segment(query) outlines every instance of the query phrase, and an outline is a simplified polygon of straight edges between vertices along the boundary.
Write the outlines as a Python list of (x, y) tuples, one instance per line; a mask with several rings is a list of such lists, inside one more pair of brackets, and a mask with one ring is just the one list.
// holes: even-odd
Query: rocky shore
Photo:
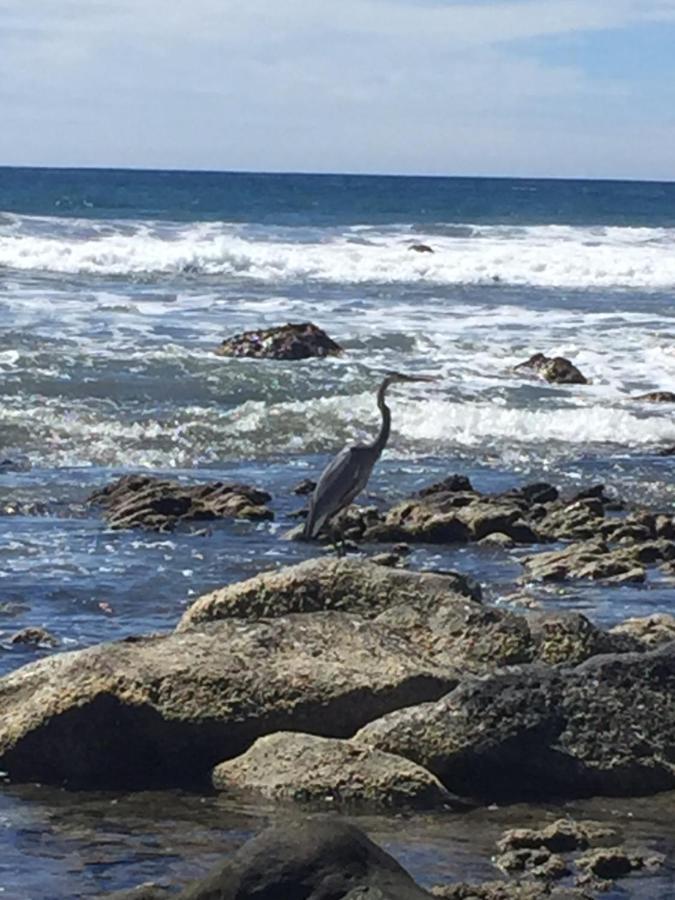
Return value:
[[(477, 580), (457, 571), (414, 571), (405, 567), (409, 544), (476, 544), (496, 553), (517, 553), (524, 584), (571, 580), (618, 586), (670, 575), (675, 557), (675, 517), (667, 511), (629, 510), (601, 484), (566, 496), (551, 484), (539, 483), (492, 495), (479, 493), (465, 477), (452, 476), (387, 509), (350, 507), (340, 522), (346, 538), (364, 549), (382, 543), (394, 545), (383, 558), (322, 556), (221, 587), (194, 600), (172, 633), (141, 635), (76, 651), (59, 652), (35, 632), (18, 636), (15, 641), (49, 647), (51, 654), (0, 679), (0, 767), (12, 782), (36, 781), (75, 788), (188, 787), (221, 792), (244, 802), (271, 802), (297, 810), (429, 810), (456, 816), (476, 806), (597, 796), (642, 796), (675, 789), (675, 618), (663, 612), (606, 630), (580, 614), (561, 610), (519, 610), (488, 604)], [(325, 877), (335, 880), (334, 898), (430, 897), (363, 834), (332, 818), (260, 836), (206, 880), (185, 889), (180, 897), (257, 897), (297, 864), (304, 897), (320, 898)], [(554, 832), (506, 837), (495, 859), (503, 878), (493, 885), (439, 886), (434, 897), (589, 897), (611, 878), (637, 871), (648, 873), (661, 862), (632, 848), (619, 852), (615, 838), (581, 825), (573, 839), (561, 825)], [(244, 485), (194, 485), (129, 475), (91, 496), (110, 526), (170, 530), (186, 523), (226, 517), (271, 517), (270, 495)], [(127, 896), (162, 897), (165, 892), (145, 887)], [(263, 853), (278, 861), (279, 869), (259, 866)]]

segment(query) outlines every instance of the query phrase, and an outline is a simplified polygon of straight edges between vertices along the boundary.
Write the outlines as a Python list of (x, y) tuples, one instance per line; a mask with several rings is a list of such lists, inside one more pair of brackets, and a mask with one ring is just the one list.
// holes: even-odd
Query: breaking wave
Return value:
[[(10, 269), (72, 274), (132, 276), (144, 273), (214, 275), (268, 282), (313, 281), (339, 284), (392, 283), (423, 283), (434, 285), (506, 284), (569, 288), (619, 288), (666, 289), (675, 286), (675, 228), (578, 228), (567, 226), (431, 226), (426, 233), (410, 226), (380, 228), (360, 226), (347, 229), (301, 229), (197, 223), (186, 225), (146, 222), (118, 223), (8, 216), (0, 224), (0, 265)], [(430, 244), (435, 253), (415, 253), (410, 248), (416, 241)]]

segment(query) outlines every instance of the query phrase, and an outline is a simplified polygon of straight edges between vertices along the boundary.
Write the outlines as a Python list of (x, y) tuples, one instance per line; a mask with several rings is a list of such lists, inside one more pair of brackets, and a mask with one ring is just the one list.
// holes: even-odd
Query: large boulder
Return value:
[(177, 894), (167, 895), (158, 888), (146, 887), (105, 896), (112, 900), (155, 900), (168, 896), (178, 900), (430, 900), (431, 895), (417, 886), (408, 873), (388, 854), (370, 840), (362, 831), (340, 819), (328, 816), (298, 817), (290, 816), (283, 824), (272, 826), (244, 844), (232, 857), (216, 867), (205, 877), (193, 882)]
[(336, 610), (357, 613), (371, 619), (390, 606), (405, 602), (415, 605), (434, 603), (444, 597), (480, 599), (480, 587), (476, 582), (458, 573), (422, 573), (397, 570), (364, 560), (352, 559), (321, 558), (309, 560), (294, 566), (263, 573), (245, 581), (229, 585), (198, 598), (185, 613), (179, 625), (179, 630), (202, 622), (234, 617), (247, 619), (324, 610)]
[(159, 531), (170, 531), (180, 524), (194, 522), (206, 522), (222, 518), (241, 518), (255, 520), (271, 519), (274, 515), (265, 504), (272, 498), (268, 493), (246, 485), (230, 484), (219, 482), (191, 485), (147, 475), (126, 475), (89, 496), (89, 503), (102, 507), (104, 517), (111, 528), (119, 529), (138, 527)]
[(301, 360), (313, 357), (322, 357), (341, 354), (342, 348), (329, 337), (322, 329), (311, 323), (289, 324), (276, 327), (245, 332), (226, 339), (216, 351), (217, 355), (263, 359), (288, 360)]
[(405, 639), (382, 626), (344, 613), (331, 612), (288, 616), (255, 623), (233, 620), (204, 625), (200, 630), (126, 640), (53, 656), (23, 667), (0, 680), (0, 767), (15, 781), (33, 780), (91, 786), (114, 785), (183, 784), (207, 778), (214, 764), (243, 753), (258, 736), (282, 730), (301, 731), (333, 737), (348, 737), (365, 723), (389, 711), (442, 696), (458, 682), (453, 670), (430, 663)]
[(305, 803), (327, 803), (334, 807), (355, 806), (405, 807), (423, 809), (450, 807), (457, 803), (435, 776), (420, 766), (404, 758), (365, 747), (354, 746), (350, 741), (297, 733), (282, 732), (261, 737), (241, 756), (215, 766), (211, 780), (218, 790), (253, 792), (269, 800)]
[(478, 679), (467, 678), (442, 700), (392, 713), (365, 726), (352, 740), (383, 751), (405, 756), (435, 773), (452, 793), (488, 800), (584, 796), (593, 794), (620, 795), (645, 794), (675, 788), (675, 642), (649, 652), (599, 655), (570, 670), (531, 664)]

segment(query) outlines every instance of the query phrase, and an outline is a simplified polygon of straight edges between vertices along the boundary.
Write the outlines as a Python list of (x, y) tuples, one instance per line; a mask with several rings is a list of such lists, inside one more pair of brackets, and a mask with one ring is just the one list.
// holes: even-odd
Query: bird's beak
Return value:
[(421, 382), (432, 383), (437, 382), (441, 379), (435, 376), (418, 375), (416, 376), (408, 376), (407, 380), (415, 382)]

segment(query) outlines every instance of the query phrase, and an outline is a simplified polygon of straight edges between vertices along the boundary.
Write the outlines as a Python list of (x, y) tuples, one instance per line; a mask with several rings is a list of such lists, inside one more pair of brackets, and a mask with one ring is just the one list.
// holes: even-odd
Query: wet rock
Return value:
[(636, 871), (647, 869), (652, 870), (658, 869), (664, 863), (664, 857), (658, 854), (649, 855), (638, 853), (632, 853), (621, 847), (599, 849), (580, 857), (577, 861), (577, 867), (602, 880), (615, 880)]
[(671, 456), (675, 456), (675, 445), (671, 446), (673, 447), (668, 447), (660, 449), (657, 453), (657, 455), (665, 457)]
[(373, 555), (369, 560), (374, 564), (390, 567), (398, 567), (404, 565), (404, 560), (400, 555), (392, 551)]
[(611, 628), (611, 634), (632, 637), (650, 648), (675, 640), (675, 616), (664, 613), (643, 617), (631, 618)]
[(434, 251), (431, 246), (423, 243), (415, 243), (409, 246), (409, 250), (419, 253), (433, 253)]
[(459, 493), (470, 493), (477, 495), (468, 477), (457, 474), (452, 474), (441, 481), (433, 484), (419, 491), (418, 497), (427, 497), (436, 494)]
[(379, 625), (341, 612), (280, 617), (255, 623), (234, 620), (205, 624), (198, 630), (104, 644), (79, 651), (53, 655), (23, 667), (0, 679), (0, 766), (13, 780), (91, 786), (136, 786), (186, 784), (205, 778), (216, 763), (244, 752), (257, 737), (280, 730), (300, 731), (333, 737), (348, 737), (367, 721), (396, 708), (439, 697), (458, 682), (455, 672), (428, 662), (410, 642)]
[(640, 401), (663, 403), (675, 403), (675, 392), (667, 391), (653, 391), (634, 397), (633, 399)]
[(596, 821), (588, 820), (577, 821), (568, 818), (557, 820), (538, 829), (525, 828), (509, 829), (505, 831), (497, 846), (500, 855), (515, 850), (544, 848), (553, 853), (570, 853), (595, 847), (605, 847), (614, 845), (622, 839), (621, 832), (617, 829)]
[(276, 327), (245, 332), (226, 339), (216, 351), (217, 355), (263, 359), (288, 360), (302, 360), (314, 357), (323, 357), (342, 354), (342, 348), (321, 329), (312, 323), (288, 324)]
[(539, 581), (562, 581), (568, 579), (585, 579), (598, 580), (614, 583), (631, 583), (645, 581), (646, 573), (633, 548), (611, 550), (602, 539), (571, 544), (562, 550), (544, 552), (522, 558), (527, 577)]
[(28, 645), (36, 648), (45, 647), (54, 647), (58, 646), (60, 642), (58, 638), (45, 629), (40, 627), (27, 627), (15, 633), (10, 638), (10, 643), (14, 645)]
[(244, 755), (220, 764), (213, 770), (213, 786), (220, 790), (252, 791), (270, 800), (306, 803), (328, 803), (338, 807), (353, 806), (406, 807), (420, 809), (450, 807), (459, 804), (430, 772), (406, 759), (355, 745), (348, 741), (295, 733), (278, 733), (259, 738)]
[(215, 619), (233, 618), (256, 619), (262, 617), (323, 610), (337, 610), (359, 614), (371, 619), (390, 606), (405, 602), (421, 606), (450, 596), (480, 599), (480, 588), (473, 580), (458, 573), (438, 574), (395, 570), (364, 560), (325, 558), (309, 560), (294, 566), (263, 573), (246, 581), (231, 585), (198, 598), (182, 617), (179, 629)]
[(137, 527), (160, 531), (169, 531), (184, 523), (215, 520), (222, 518), (241, 518), (255, 520), (273, 519), (273, 514), (265, 504), (272, 498), (269, 494), (246, 485), (228, 484), (220, 482), (190, 485), (145, 475), (127, 475), (89, 496), (89, 503), (102, 507), (104, 517), (111, 528), (120, 529)]
[(515, 873), (525, 873), (534, 878), (549, 880), (557, 880), (570, 874), (570, 870), (563, 858), (544, 848), (540, 847), (535, 849), (521, 849), (509, 850), (500, 854), (495, 860), (495, 865), (503, 871), (510, 874)]
[(545, 540), (552, 541), (566, 540), (581, 541), (596, 537), (601, 532), (604, 522), (604, 508), (599, 501), (582, 499), (557, 508), (550, 509), (547, 513), (537, 524), (537, 529)]
[(293, 493), (297, 495), (306, 495), (311, 494), (314, 490), (316, 486), (316, 482), (310, 479), (304, 479), (295, 486), (292, 490)]
[(611, 654), (595, 656), (575, 668), (553, 668), (532, 664), (478, 678), (465, 677), (453, 692), (436, 702), (396, 711), (365, 726), (355, 737), (354, 742), (407, 757), (433, 772), (451, 792), (488, 801), (585, 796), (596, 794), (624, 796), (654, 793), (675, 788), (675, 763), (672, 752), (675, 734), (675, 642), (644, 653)]
[(20, 615), (25, 612), (29, 611), (30, 607), (25, 604), (10, 602), (0, 602), (0, 617), (14, 617)]
[(571, 361), (563, 357), (556, 357), (550, 358), (541, 353), (537, 353), (524, 362), (515, 366), (515, 370), (530, 369), (538, 373), (550, 383), (567, 384), (587, 384), (588, 380)]
[(168, 900), (168, 898), (176, 898), (175, 894), (167, 889), (155, 883), (147, 883), (128, 890), (122, 890), (98, 896), (108, 900)]
[(31, 463), (27, 458), (17, 459), (5, 458), (0, 460), (0, 474), (29, 471), (31, 468)]

